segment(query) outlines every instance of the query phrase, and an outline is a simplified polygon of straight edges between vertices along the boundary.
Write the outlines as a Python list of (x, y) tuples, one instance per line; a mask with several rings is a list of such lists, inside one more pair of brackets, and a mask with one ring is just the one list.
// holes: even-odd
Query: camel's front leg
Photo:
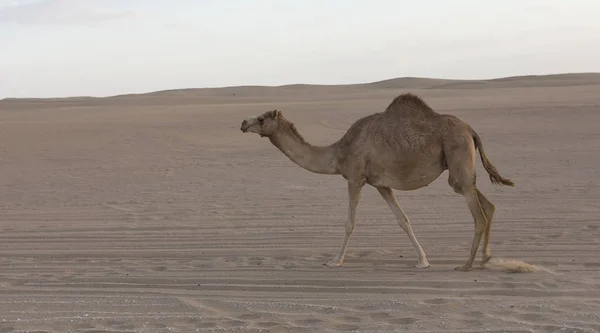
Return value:
[(386, 187), (382, 187), (377, 189), (381, 195), (389, 206), (392, 211), (396, 217), (399, 224), (401, 228), (405, 231), (413, 245), (415, 251), (418, 257), (418, 262), (416, 265), (417, 268), (426, 268), (431, 267), (427, 260), (426, 255), (413, 232), (409, 218), (406, 215), (399, 205), (391, 189)]
[(356, 221), (355, 216), (356, 208), (358, 204), (360, 196), (360, 192), (362, 187), (364, 183), (360, 183), (349, 181), (348, 186), (349, 203), (348, 218), (345, 228), (345, 236), (342, 243), (339, 254), (333, 259), (324, 264), (330, 267), (337, 267), (342, 265), (348, 244), (350, 238), (355, 228)]

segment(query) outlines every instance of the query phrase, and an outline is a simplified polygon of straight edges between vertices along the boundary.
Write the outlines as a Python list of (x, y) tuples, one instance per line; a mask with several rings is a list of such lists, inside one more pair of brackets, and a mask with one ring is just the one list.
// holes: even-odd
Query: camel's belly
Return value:
[(399, 168), (376, 168), (367, 173), (367, 182), (373, 186), (378, 187), (387, 187), (398, 190), (413, 190), (427, 186), (439, 177), (444, 170), (444, 169), (441, 165), (435, 164), (430, 166), (411, 169), (410, 170)]
[(433, 174), (416, 175), (409, 178), (404, 178), (400, 179), (392, 175), (387, 175), (381, 176), (374, 180), (368, 183), (376, 187), (387, 187), (398, 190), (403, 190), (405, 191), (418, 189), (427, 186), (436, 179), (440, 176), (441, 172), (437, 172)]

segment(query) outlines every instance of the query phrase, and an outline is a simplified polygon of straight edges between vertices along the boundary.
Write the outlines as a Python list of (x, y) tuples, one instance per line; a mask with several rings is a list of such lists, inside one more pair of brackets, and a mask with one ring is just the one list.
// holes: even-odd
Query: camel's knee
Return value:
[(496, 209), (494, 205), (492, 204), (488, 205), (485, 205), (483, 206), (488, 222), (492, 222), (490, 221), (492, 220)]
[(491, 202), (478, 190), (477, 192), (479, 201), (485, 213), (488, 220), (491, 220), (494, 214), (496, 209), (495, 205)]
[(496, 209), (495, 205), (488, 201), (488, 207), (487, 205), (486, 210), (490, 213), (488, 214), (492, 215), (494, 214)]
[(488, 222), (485, 220), (476, 220), (475, 223), (475, 233), (479, 234), (484, 232), (486, 230)]
[(404, 231), (408, 233), (411, 229), (410, 225), (410, 221), (407, 219), (399, 219), (398, 222), (400, 226)]
[(353, 232), (355, 228), (355, 223), (347, 223), (345, 227), (345, 231), (346, 235), (351, 235)]

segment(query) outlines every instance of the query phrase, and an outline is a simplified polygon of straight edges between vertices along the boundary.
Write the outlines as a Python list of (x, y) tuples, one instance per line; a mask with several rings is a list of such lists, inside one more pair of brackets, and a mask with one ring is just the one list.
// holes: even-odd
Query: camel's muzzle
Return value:
[(245, 133), (248, 131), (248, 124), (247, 120), (244, 120), (241, 125), (240, 130)]

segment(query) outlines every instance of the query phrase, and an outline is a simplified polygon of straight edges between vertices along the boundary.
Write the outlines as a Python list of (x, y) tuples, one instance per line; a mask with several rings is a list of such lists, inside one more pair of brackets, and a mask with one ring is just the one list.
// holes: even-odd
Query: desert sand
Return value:
[[(7, 99), (0, 102), (0, 332), (460, 332), (600, 332), (600, 179), (600, 74), (570, 74), (477, 81), (406, 78), (366, 84), (338, 86), (293, 85), (278, 87), (242, 87), (178, 90), (102, 98), (34, 99)], [(415, 191), (395, 193), (432, 265), (418, 270), (412, 245), (375, 189), (365, 186), (357, 212), (357, 223), (343, 267), (329, 268), (322, 264), (336, 255), (343, 237), (347, 208), (346, 182), (341, 176), (316, 175), (298, 167), (262, 137), (240, 133), (242, 119), (279, 108), (312, 145), (333, 143), (359, 117), (383, 110), (398, 93), (415, 92), (437, 111), (456, 115), (468, 122), (481, 135), (487, 154), (503, 176), (514, 179), (516, 187), (493, 187), (477, 159), (478, 187), (497, 207), (491, 240), (495, 263), (517, 259), (542, 269), (527, 273), (512, 273), (493, 265), (468, 272), (453, 271), (467, 259), (474, 225), (463, 198), (447, 185), (447, 171), (429, 187)]]

